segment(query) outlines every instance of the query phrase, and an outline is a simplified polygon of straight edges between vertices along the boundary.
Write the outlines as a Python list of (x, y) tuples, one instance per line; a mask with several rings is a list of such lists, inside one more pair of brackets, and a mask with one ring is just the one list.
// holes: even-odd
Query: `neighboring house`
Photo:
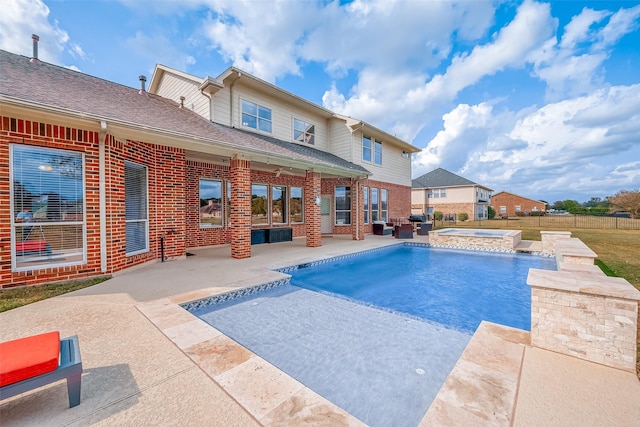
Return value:
[[(361, 240), (371, 229), (371, 218), (406, 216), (410, 210), (411, 174), (410, 155), (419, 149), (366, 123), (335, 114), (232, 67), (216, 79), (202, 78), (194, 93), (184, 90), (185, 102), (146, 92), (143, 76), (139, 90), (0, 50), (0, 165), (0, 208), (0, 288), (58, 281), (117, 272), (134, 265), (185, 256), (188, 248), (229, 244), (232, 258), (250, 257), (252, 230), (289, 227), (294, 237), (306, 237), (307, 247), (320, 246), (322, 233), (346, 234)], [(154, 75), (153, 86), (162, 92), (171, 75), (185, 79), (187, 89), (195, 78), (160, 66)], [(33, 213), (27, 222), (16, 218), (22, 210)]]
[(497, 216), (503, 217), (529, 214), (533, 212), (545, 212), (546, 208), (546, 203), (541, 201), (528, 198), (504, 191), (502, 191), (493, 195), (491, 201), (491, 205), (495, 211)]
[(444, 169), (438, 168), (413, 180), (412, 185), (411, 207), (414, 214), (426, 214), (432, 219), (434, 212), (442, 212), (446, 218), (456, 218), (461, 213), (466, 213), (470, 220), (488, 219), (488, 207), (491, 203), (491, 188), (478, 184)]

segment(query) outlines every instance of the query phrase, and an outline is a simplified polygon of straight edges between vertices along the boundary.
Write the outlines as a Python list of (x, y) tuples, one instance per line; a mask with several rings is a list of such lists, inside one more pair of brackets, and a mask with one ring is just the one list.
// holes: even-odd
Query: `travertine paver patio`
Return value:
[[(78, 407), (68, 408), (66, 386), (63, 382), (0, 402), (0, 420), (3, 425), (198, 425), (223, 426), (278, 425), (348, 425), (350, 418), (327, 403), (308, 405), (314, 394), (302, 386), (288, 392), (297, 399), (282, 399), (276, 411), (251, 412), (248, 403), (232, 397), (219, 385), (220, 381), (230, 384), (236, 381), (232, 375), (213, 381), (215, 366), (204, 363), (187, 350), (203, 338), (185, 323), (156, 311), (154, 324), (141, 312), (164, 300), (171, 311), (176, 303), (199, 298), (215, 292), (235, 289), (268, 280), (275, 274), (270, 269), (399, 242), (389, 236), (369, 236), (360, 242), (341, 237), (324, 238), (322, 248), (306, 248), (302, 238), (293, 242), (253, 247), (253, 257), (245, 260), (230, 260), (228, 246), (193, 251), (196, 255), (185, 259), (146, 266), (125, 272), (102, 284), (59, 297), (0, 313), (0, 341), (56, 329), (63, 335), (79, 335), (84, 367), (82, 401)], [(478, 389), (461, 388), (451, 376), (443, 390), (451, 395), (488, 391), (481, 386), (488, 382), (508, 385), (513, 401), (482, 408), (448, 408), (423, 421), (423, 425), (452, 424), (449, 415), (462, 411), (476, 425), (617, 425), (640, 425), (640, 382), (634, 374), (530, 347), (527, 333), (484, 324), (459, 362), (478, 379)], [(264, 378), (288, 382), (283, 375), (254, 359), (253, 368), (272, 372)], [(222, 351), (220, 357), (246, 357), (241, 348), (230, 353)], [(261, 407), (263, 395), (250, 392), (246, 397)], [(512, 362), (498, 366), (496, 362), (504, 359)], [(213, 331), (202, 331), (208, 340)], [(415, 242), (428, 237), (416, 236)]]

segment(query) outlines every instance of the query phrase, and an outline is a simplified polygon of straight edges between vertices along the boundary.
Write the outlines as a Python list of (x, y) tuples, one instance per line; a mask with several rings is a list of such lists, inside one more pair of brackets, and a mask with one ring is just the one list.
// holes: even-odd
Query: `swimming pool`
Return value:
[(529, 268), (556, 270), (555, 259), (521, 254), (507, 254), (476, 251), (451, 250), (401, 245), (361, 255), (357, 261), (348, 258), (307, 268), (299, 268), (290, 272), (292, 285), (320, 292), (329, 292), (438, 323), (447, 327), (471, 333), (475, 331), (482, 320), (489, 321), (530, 331), (530, 288), (525, 282)]
[[(524, 261), (540, 261), (550, 267), (555, 260), (522, 255), (509, 255), (433, 249), (401, 245), (354, 257), (347, 257), (294, 271), (292, 281), (302, 279), (310, 289), (316, 287), (321, 292), (290, 285), (281, 285), (266, 291), (190, 311), (194, 314), (305, 385), (371, 426), (414, 426), (418, 424), (466, 346), (476, 326), (463, 326), (464, 322), (447, 327), (428, 318), (419, 319), (420, 313), (402, 310), (414, 306), (426, 309), (419, 297), (426, 287), (445, 288), (450, 295), (462, 292), (456, 284), (455, 272), (462, 272), (476, 282), (493, 284), (495, 280), (482, 280), (477, 268), (483, 264), (501, 272), (498, 276), (511, 277), (506, 283), (521, 283), (525, 287), (526, 268), (521, 265)], [(409, 285), (415, 292), (402, 296), (402, 286), (389, 284), (402, 274), (418, 276), (423, 285)], [(312, 280), (313, 271), (326, 270), (323, 281), (331, 285), (330, 292)], [(474, 296), (482, 291), (476, 290), (456, 303), (466, 305), (480, 300)], [(391, 305), (381, 308), (382, 301), (374, 297), (382, 289)], [(354, 290), (351, 295), (335, 296), (346, 289)], [(511, 276), (516, 271), (525, 276), (518, 278)], [(436, 283), (431, 276), (440, 276), (441, 283)], [(419, 266), (427, 271), (420, 273), (414, 268)], [(436, 268), (436, 273), (429, 273), (429, 268)], [(518, 264), (520, 268), (515, 269), (509, 264)], [(435, 311), (447, 312), (442, 306)]]

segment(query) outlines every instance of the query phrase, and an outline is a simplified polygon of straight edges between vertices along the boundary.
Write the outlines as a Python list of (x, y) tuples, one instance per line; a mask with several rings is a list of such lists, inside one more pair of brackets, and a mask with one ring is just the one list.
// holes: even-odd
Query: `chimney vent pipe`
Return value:
[(180, 96), (180, 104), (179, 108), (182, 109), (184, 109), (184, 102), (186, 98), (184, 96)]
[(39, 36), (35, 34), (32, 34), (33, 46), (33, 52), (32, 57), (30, 61), (32, 63), (37, 63), (39, 62), (38, 55), (38, 48)]
[(145, 93), (146, 91), (145, 85), (146, 83), (146, 76), (142, 75), (139, 76), (140, 84), (140, 94)]

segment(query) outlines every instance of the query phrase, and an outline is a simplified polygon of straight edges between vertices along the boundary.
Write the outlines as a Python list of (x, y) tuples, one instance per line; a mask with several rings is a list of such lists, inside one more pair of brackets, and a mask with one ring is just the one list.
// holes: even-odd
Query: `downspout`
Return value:
[(360, 184), (360, 180), (356, 178), (355, 184), (356, 182), (356, 187), (355, 185), (356, 191), (356, 240), (360, 240), (359, 229), (359, 218), (360, 204), (359, 200)]
[(105, 121), (100, 121), (99, 142), (99, 220), (100, 242), (100, 249), (101, 271), (103, 274), (107, 273), (107, 244), (106, 209), (106, 151), (105, 144), (107, 125)]
[(236, 81), (240, 79), (242, 75), (238, 70), (237, 74), (237, 78), (233, 80), (229, 88), (230, 92), (230, 127), (235, 127), (234, 124), (234, 119), (233, 98), (233, 85), (234, 87)]

